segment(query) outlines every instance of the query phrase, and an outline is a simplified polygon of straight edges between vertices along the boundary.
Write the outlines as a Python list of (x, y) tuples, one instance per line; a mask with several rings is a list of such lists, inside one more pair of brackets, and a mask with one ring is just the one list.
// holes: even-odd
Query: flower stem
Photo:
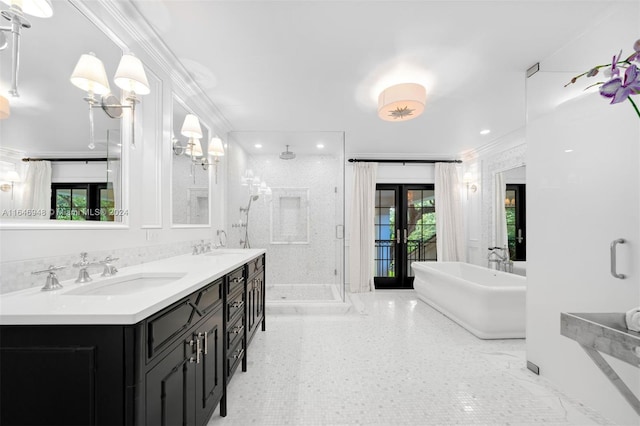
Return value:
[(640, 110), (639, 110), (637, 105), (636, 104), (631, 98), (631, 97), (626, 98), (630, 101), (634, 109), (639, 117), (640, 117)]

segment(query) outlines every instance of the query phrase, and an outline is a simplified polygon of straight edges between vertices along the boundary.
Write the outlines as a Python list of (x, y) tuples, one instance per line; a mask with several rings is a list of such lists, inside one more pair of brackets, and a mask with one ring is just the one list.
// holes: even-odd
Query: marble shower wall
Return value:
[[(336, 227), (342, 224), (343, 175), (340, 161), (337, 157), (326, 155), (300, 155), (292, 160), (281, 160), (275, 155), (248, 156), (247, 166), (273, 189), (273, 194), (271, 198), (263, 196), (252, 202), (249, 218), (249, 238), (252, 248), (265, 248), (267, 252), (267, 282), (274, 284), (331, 284), (339, 282), (341, 265), (339, 261), (343, 240), (336, 238)], [(308, 243), (272, 243), (272, 222), (286, 230), (288, 225), (292, 229), (297, 226), (299, 231), (300, 223), (278, 223), (282, 221), (298, 221), (305, 215), (304, 211), (283, 213), (278, 211), (278, 204), (285, 205), (290, 209), (298, 203), (275, 203), (273, 199), (279, 193), (289, 195), (302, 193), (307, 189), (308, 201), (300, 200), (300, 209), (308, 208)], [(244, 205), (248, 204), (249, 198), (248, 187), (242, 187), (246, 200)], [(278, 215), (275, 222), (272, 215)]]

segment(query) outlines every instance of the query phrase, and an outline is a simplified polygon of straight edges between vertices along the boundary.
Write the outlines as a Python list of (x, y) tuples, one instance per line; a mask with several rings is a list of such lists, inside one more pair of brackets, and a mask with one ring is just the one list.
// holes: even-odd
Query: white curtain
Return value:
[(437, 255), (438, 261), (465, 261), (464, 238), (464, 225), (460, 195), (460, 188), (458, 176), (458, 171), (455, 163), (435, 163), (435, 198), (436, 220), (437, 250)]
[(51, 207), (51, 163), (48, 161), (32, 161), (29, 164), (25, 180), (23, 196), (23, 208), (26, 210), (34, 210), (46, 212), (46, 214), (37, 214), (30, 218), (48, 220)]
[(494, 180), (495, 184), (494, 195), (494, 226), (495, 228), (493, 246), (498, 247), (507, 247), (508, 243), (506, 216), (505, 206), (506, 190), (506, 186), (503, 173), (496, 173)]
[(375, 203), (376, 183), (377, 163), (355, 162), (354, 167), (354, 176), (353, 197), (351, 207), (350, 234), (350, 250), (349, 263), (351, 292), (356, 293), (374, 291), (374, 263), (375, 241)]

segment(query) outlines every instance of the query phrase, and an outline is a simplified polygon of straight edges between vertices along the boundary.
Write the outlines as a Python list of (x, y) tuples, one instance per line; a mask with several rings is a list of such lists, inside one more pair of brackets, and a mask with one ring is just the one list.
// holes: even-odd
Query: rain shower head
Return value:
[(279, 158), (284, 160), (288, 160), (296, 158), (296, 154), (293, 152), (289, 151), (289, 145), (286, 145), (286, 149), (285, 151), (280, 153)]

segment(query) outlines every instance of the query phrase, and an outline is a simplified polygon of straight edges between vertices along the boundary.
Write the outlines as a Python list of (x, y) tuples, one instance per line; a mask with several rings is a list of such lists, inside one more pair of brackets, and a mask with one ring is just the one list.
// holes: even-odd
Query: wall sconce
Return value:
[(468, 172), (466, 172), (463, 177), (463, 180), (466, 185), (467, 194), (467, 201), (469, 198), (469, 191), (473, 192), (474, 194), (477, 190), (477, 186), (473, 183), (474, 179), (472, 173)]
[(208, 146), (208, 155), (214, 157), (213, 163), (209, 162), (208, 159), (202, 159), (202, 166), (206, 171), (210, 165), (214, 165), (215, 171), (215, 182), (217, 185), (217, 173), (218, 169), (219, 157), (220, 157), (225, 155), (222, 140), (216, 136), (211, 139)]
[(2, 96), (0, 96), (0, 120), (9, 118), (10, 114), (10, 105), (8, 99)]
[[(145, 95), (150, 93), (150, 87), (141, 61), (134, 55), (130, 53), (122, 56), (114, 77), (114, 83), (126, 93), (125, 99), (129, 105), (122, 105), (119, 99), (111, 93), (104, 65), (100, 59), (96, 57), (94, 53), (82, 54), (76, 65), (70, 78), (71, 83), (77, 87), (87, 92), (87, 96), (83, 98), (89, 105), (90, 137), (90, 145), (95, 145), (93, 117), (93, 108), (101, 107), (110, 118), (118, 119), (122, 117), (124, 108), (131, 108), (131, 146), (135, 149), (135, 106), (139, 101), (136, 95)], [(100, 104), (93, 95), (101, 95)]]
[(4, 172), (0, 178), (0, 181), (5, 182), (5, 183), (0, 184), (0, 190), (3, 192), (7, 192), (11, 191), (11, 200), (15, 199), (14, 198), (14, 183), (21, 181), (20, 177), (15, 170), (11, 170)]
[(177, 138), (172, 138), (172, 149), (175, 155), (179, 156), (185, 154), (194, 159), (194, 157), (201, 157), (203, 154), (202, 148), (199, 140), (203, 135), (198, 117), (192, 114), (186, 114), (181, 130), (181, 135), (188, 138), (187, 146), (182, 146)]
[(18, 76), (19, 54), (21, 32), (22, 28), (30, 28), (31, 24), (24, 15), (28, 15), (41, 18), (47, 18), (53, 15), (52, 5), (50, 0), (0, 0), (1, 2), (10, 6), (10, 9), (2, 11), (1, 15), (11, 23), (11, 27), (0, 27), (0, 50), (4, 50), (8, 44), (5, 32), (10, 32), (12, 35), (12, 67), (11, 88), (8, 93), (14, 97), (19, 97), (17, 85)]

